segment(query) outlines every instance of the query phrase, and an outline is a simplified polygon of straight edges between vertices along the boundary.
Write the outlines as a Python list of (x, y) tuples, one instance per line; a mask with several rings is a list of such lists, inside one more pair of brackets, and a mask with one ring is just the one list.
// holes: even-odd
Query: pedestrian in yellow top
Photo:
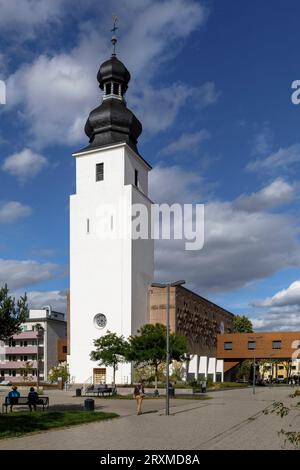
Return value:
[(136, 399), (136, 403), (137, 407), (136, 412), (137, 415), (141, 415), (142, 414), (142, 410), (141, 410), (143, 398), (145, 397), (144, 388), (144, 382), (142, 379), (141, 382), (136, 385), (134, 389), (133, 397)]

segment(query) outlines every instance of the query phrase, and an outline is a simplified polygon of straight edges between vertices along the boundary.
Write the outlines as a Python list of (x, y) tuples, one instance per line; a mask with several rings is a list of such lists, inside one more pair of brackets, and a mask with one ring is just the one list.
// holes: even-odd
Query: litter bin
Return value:
[(81, 395), (81, 388), (77, 388), (76, 391), (76, 397), (80, 397)]
[(86, 399), (84, 402), (84, 409), (87, 411), (94, 411), (94, 400), (92, 399)]
[(175, 394), (175, 390), (171, 385), (168, 389), (168, 393), (169, 397), (174, 398)]

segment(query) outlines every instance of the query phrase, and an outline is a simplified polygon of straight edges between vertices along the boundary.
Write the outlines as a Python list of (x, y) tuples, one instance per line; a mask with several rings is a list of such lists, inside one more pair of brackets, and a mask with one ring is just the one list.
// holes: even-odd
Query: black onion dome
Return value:
[(126, 106), (124, 102), (117, 99), (112, 98), (103, 101), (102, 104), (91, 112), (85, 126), (85, 132), (90, 139), (90, 147), (97, 147), (110, 144), (112, 143), (125, 142), (138, 152), (136, 146), (138, 138), (142, 131), (142, 126), (140, 122), (130, 110)]
[(104, 92), (103, 100), (100, 106), (91, 111), (85, 126), (85, 132), (90, 140), (90, 144), (86, 149), (101, 147), (106, 145), (125, 142), (138, 154), (137, 141), (142, 131), (142, 126), (140, 122), (133, 113), (132, 111), (127, 108), (124, 95), (130, 80), (130, 74), (125, 65), (113, 55), (112, 57), (101, 65), (97, 77), (101, 88)]
[(112, 56), (109, 60), (105, 61), (100, 67), (97, 77), (101, 89), (103, 90), (105, 82), (114, 80), (121, 83), (123, 93), (127, 92), (126, 91), (131, 77), (129, 72), (123, 63), (119, 60), (118, 60), (116, 56)]

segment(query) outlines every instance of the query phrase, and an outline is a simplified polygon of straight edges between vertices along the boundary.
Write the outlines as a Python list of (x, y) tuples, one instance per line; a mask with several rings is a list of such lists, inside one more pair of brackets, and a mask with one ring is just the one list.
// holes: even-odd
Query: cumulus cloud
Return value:
[(266, 298), (266, 299), (254, 302), (253, 305), (260, 307), (277, 307), (296, 306), (300, 308), (300, 280), (296, 280), (298, 281), (293, 282), (289, 287), (278, 292), (274, 296)]
[(201, 200), (202, 189), (203, 185), (203, 178), (197, 173), (190, 171), (185, 171), (179, 166), (165, 166), (160, 164), (151, 171), (149, 175), (149, 196), (154, 202), (161, 203), (171, 203), (175, 202), (180, 203), (190, 203)]
[(0, 224), (4, 224), (13, 223), (19, 220), (27, 217), (32, 214), (32, 210), (30, 206), (21, 203), (17, 201), (12, 201), (4, 203), (0, 203)]
[(186, 152), (190, 153), (195, 151), (198, 147), (200, 143), (210, 138), (210, 133), (204, 129), (197, 132), (191, 133), (183, 133), (180, 137), (169, 144), (160, 151), (160, 154), (165, 155), (170, 155), (179, 153)]
[(255, 318), (251, 319), (254, 327), (255, 331), (299, 331), (299, 341), (300, 339), (300, 309), (292, 311), (287, 311), (285, 310), (278, 313), (272, 311), (268, 312), (264, 312), (259, 315), (255, 316)]
[[(30, 136), (36, 145), (43, 146), (59, 143), (74, 145), (85, 139), (83, 129), (88, 113), (99, 101), (96, 78), (97, 69), (101, 61), (109, 55), (108, 38), (101, 36), (99, 24), (109, 21), (105, 15), (97, 22), (92, 19), (86, 27), (82, 25), (78, 43), (71, 51), (50, 55), (40, 55), (32, 63), (22, 65), (7, 81), (8, 104), (5, 109), (5, 113), (17, 106), (22, 106), (26, 122), (30, 123)], [(128, 103), (137, 113), (143, 121), (144, 128), (149, 132), (156, 132), (166, 129), (173, 124), (180, 110), (186, 103), (188, 99), (192, 99), (196, 106), (204, 107), (216, 102), (218, 94), (214, 84), (210, 82), (194, 87), (189, 87), (176, 81), (167, 86), (159, 88), (154, 83), (153, 73), (158, 73), (159, 66), (170, 58), (170, 50), (178, 51), (178, 42), (205, 23), (208, 11), (198, 2), (191, 0), (170, 0), (163, 2), (151, 2), (143, 0), (139, 3), (133, 0), (129, 0), (121, 5), (123, 32), (121, 47), (124, 52), (124, 60), (131, 71), (134, 78), (129, 91)], [(80, 2), (78, 8), (86, 8), (85, 2)], [(111, 6), (108, 2), (103, 3)]]
[(1, 32), (19, 28), (24, 32), (29, 32), (31, 29), (31, 37), (33, 33), (32, 28), (45, 23), (45, 22), (57, 20), (61, 12), (61, 9), (65, 0), (0, 0), (0, 8), (1, 12), (0, 21)]
[(20, 152), (14, 154), (6, 158), (2, 166), (2, 170), (18, 178), (22, 182), (23, 182), (36, 176), (47, 164), (47, 159), (40, 154), (36, 153), (29, 149), (25, 148)]
[(244, 194), (238, 197), (234, 202), (234, 206), (235, 208), (251, 212), (255, 212), (259, 211), (273, 208), (285, 204), (289, 202), (294, 198), (295, 194), (295, 187), (281, 178), (278, 178), (270, 184), (259, 191), (253, 193), (249, 195)]
[[(205, 204), (205, 241), (204, 248), (199, 251), (184, 251), (184, 241), (179, 240), (163, 241), (156, 242), (156, 277), (161, 280), (172, 279), (176, 271), (179, 277), (185, 279), (191, 287), (201, 292), (219, 292), (243, 287), (254, 281), (270, 276), (279, 270), (288, 266), (300, 266), (300, 248), (298, 240), (298, 228), (294, 220), (285, 215), (265, 211), (253, 212), (236, 207), (235, 201), (231, 202), (212, 201)], [(150, 193), (155, 195), (155, 202), (183, 202), (179, 195), (186, 193), (188, 200), (184, 202), (201, 202), (200, 195), (201, 178), (193, 173), (185, 171), (178, 167), (159, 167), (153, 170), (154, 177), (150, 182)], [(194, 184), (194, 188), (191, 187), (191, 180)]]
[(277, 151), (273, 153), (266, 158), (253, 160), (249, 162), (246, 168), (250, 171), (269, 171), (281, 169), (286, 169), (292, 165), (300, 162), (300, 144), (295, 144), (285, 148), (281, 148)]
[[(34, 309), (39, 309), (44, 306), (49, 305), (55, 310), (66, 314), (67, 293), (64, 291), (55, 290), (53, 291), (31, 291), (27, 292), (28, 304), (29, 308)], [(17, 297), (23, 295), (22, 291), (17, 291), (13, 293)]]
[(0, 285), (7, 284), (10, 289), (24, 288), (53, 278), (58, 275), (60, 270), (57, 264), (49, 263), (40, 263), (30, 260), (12, 260), (0, 259)]

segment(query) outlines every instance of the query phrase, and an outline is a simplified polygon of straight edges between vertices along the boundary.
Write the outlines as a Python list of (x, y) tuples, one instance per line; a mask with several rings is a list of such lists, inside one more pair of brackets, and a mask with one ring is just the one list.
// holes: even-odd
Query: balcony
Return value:
[(14, 347), (5, 347), (5, 352), (3, 352), (7, 355), (11, 354), (16, 355), (36, 355), (37, 353), (37, 346), (26, 346), (28, 347), (22, 346), (16, 346)]
[(25, 331), (16, 335), (13, 336), (13, 339), (16, 340), (36, 339), (37, 337), (38, 332), (36, 331), (31, 330), (29, 331)]
[[(0, 368), (1, 370), (14, 369), (21, 369), (26, 367), (26, 362), (22, 361), (10, 361), (8, 362), (0, 362)], [(26, 361), (29, 362), (32, 364), (32, 369), (36, 369), (37, 367), (37, 361)], [(40, 365), (41, 367), (41, 364)]]

